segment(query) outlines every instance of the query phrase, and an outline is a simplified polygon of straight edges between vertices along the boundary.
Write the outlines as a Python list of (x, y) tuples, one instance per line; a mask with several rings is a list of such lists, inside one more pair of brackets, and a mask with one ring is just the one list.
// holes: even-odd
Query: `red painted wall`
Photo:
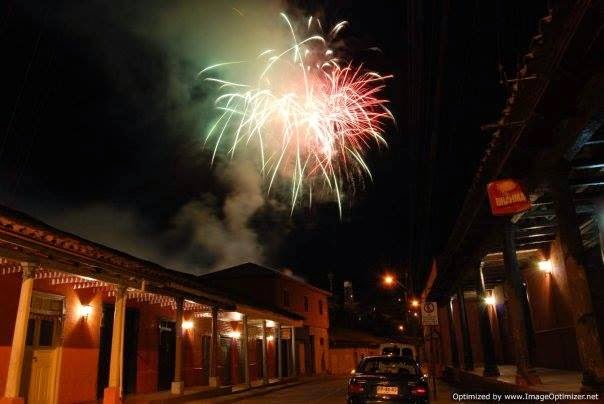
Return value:
[(8, 370), (8, 364), (10, 356), (11, 344), (13, 334), (18, 303), (18, 298), (21, 285), (21, 274), (13, 274), (11, 275), (0, 275), (0, 389), (3, 389), (6, 383), (6, 379)]
[(441, 351), (442, 353), (441, 358), (442, 364), (446, 365), (450, 365), (452, 362), (451, 349), (449, 327), (448, 315), (446, 306), (438, 307), (439, 331), (440, 331)]
[(526, 280), (535, 333), (536, 343), (535, 361), (537, 366), (575, 370), (581, 369), (577, 346), (571, 302), (573, 293), (572, 286), (568, 282), (564, 261), (559, 238), (551, 243), (550, 254), (550, 260), (552, 264), (552, 271), (548, 274), (531, 267), (524, 270), (523, 275)]
[(459, 305), (459, 299), (457, 298), (453, 300), (453, 321), (458, 350), (459, 354), (459, 358), (460, 366), (464, 367), (463, 366), (464, 355), (463, 342), (461, 330), (461, 317)]
[(469, 333), (473, 356), (475, 366), (484, 363), (484, 359), (478, 314), (478, 306), (479, 302), (478, 298), (466, 297), (465, 299), (468, 322)]

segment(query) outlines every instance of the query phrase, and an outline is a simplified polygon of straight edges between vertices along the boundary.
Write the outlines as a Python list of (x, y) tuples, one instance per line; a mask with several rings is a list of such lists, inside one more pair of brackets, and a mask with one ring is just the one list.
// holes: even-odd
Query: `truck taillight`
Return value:
[(348, 392), (352, 394), (356, 394), (363, 393), (364, 391), (364, 386), (361, 384), (355, 382), (351, 382), (348, 386)]

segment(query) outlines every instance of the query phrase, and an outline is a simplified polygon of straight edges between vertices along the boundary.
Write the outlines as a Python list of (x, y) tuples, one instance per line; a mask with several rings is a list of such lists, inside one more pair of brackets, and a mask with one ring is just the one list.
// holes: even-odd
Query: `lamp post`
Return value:
[[(408, 289), (406, 285), (402, 283), (397, 279), (395, 275), (387, 273), (382, 276), (382, 282), (384, 286), (389, 287), (399, 287), (403, 290), (404, 296), (404, 300), (413, 311), (412, 315), (415, 319), (417, 327), (414, 327), (417, 335), (419, 331), (419, 321), (420, 323), (419, 315), (417, 311), (420, 306), (420, 301), (416, 298), (407, 299), (407, 295)], [(405, 323), (407, 323), (408, 315), (407, 310), (404, 310), (403, 312)]]

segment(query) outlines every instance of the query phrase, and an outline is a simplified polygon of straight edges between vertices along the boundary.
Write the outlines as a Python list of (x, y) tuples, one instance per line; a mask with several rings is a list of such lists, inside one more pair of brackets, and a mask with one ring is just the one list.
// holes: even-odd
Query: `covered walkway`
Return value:
[(521, 386), (516, 383), (516, 367), (512, 365), (503, 365), (499, 367), (500, 376), (484, 377), (484, 367), (477, 367), (472, 371), (459, 370), (455, 372), (451, 369), (445, 374), (454, 375), (454, 380), (449, 380), (454, 383), (460, 383), (464, 386), (480, 387), (497, 391), (525, 391), (562, 392), (580, 392), (582, 387), (581, 384), (581, 373), (577, 371), (572, 371), (555, 369), (551, 369), (536, 367), (535, 372), (542, 383), (530, 386)]
[(168, 269), (61, 231), (18, 212), (0, 206), (0, 322), (8, 326), (0, 328), (0, 386), (5, 386), (0, 403), (44, 402), (53, 403), (95, 402), (100, 399), (105, 403), (162, 401), (222, 393), (236, 385), (264, 385), (296, 376), (295, 328), (302, 324), (301, 317), (282, 309), (247, 303), (217, 290), (207, 288), (196, 276)]
[[(604, 387), (604, 201), (602, 169), (604, 165), (604, 101), (600, 95), (604, 90), (603, 64), (600, 57), (604, 52), (603, 16), (597, 2), (553, 2), (549, 13), (539, 21), (538, 28), (514, 80), (510, 80), (509, 95), (498, 122), (484, 127), (494, 130), (445, 247), (434, 263), (423, 292), (423, 299), (438, 302), (439, 326), (433, 360), (439, 363), (439, 371), (454, 378), (473, 377), (521, 389), (580, 391), (603, 391)], [(487, 197), (488, 185), (519, 183), (520, 195), (530, 201), (530, 210), (505, 214), (491, 210)]]

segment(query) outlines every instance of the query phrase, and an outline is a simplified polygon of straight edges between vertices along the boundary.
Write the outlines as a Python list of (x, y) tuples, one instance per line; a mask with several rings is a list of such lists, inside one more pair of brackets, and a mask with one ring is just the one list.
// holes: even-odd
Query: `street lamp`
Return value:
[(388, 286), (390, 286), (394, 284), (396, 280), (392, 275), (391, 275), (388, 274), (383, 277), (383, 283)]
[(394, 275), (390, 274), (387, 274), (383, 275), (382, 280), (383, 284), (388, 287), (395, 286), (395, 285), (400, 287), (405, 291), (407, 291), (407, 287), (397, 279)]
[(420, 304), (418, 300), (416, 299), (412, 299), (411, 302), (411, 306), (415, 308), (418, 308)]

